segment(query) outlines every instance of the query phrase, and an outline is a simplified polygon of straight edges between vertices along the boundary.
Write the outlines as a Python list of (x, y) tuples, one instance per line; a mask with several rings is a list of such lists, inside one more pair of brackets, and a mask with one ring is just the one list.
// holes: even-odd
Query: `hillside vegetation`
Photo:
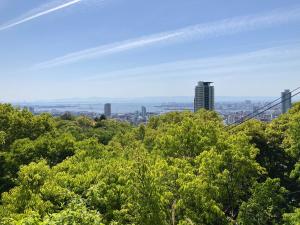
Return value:
[(253, 120), (233, 129), (228, 129), (216, 113), (202, 110), (196, 113), (184, 112), (175, 112), (152, 118), (148, 124), (137, 127), (133, 127), (126, 123), (101, 118), (95, 121), (85, 117), (70, 117), (54, 118), (47, 114), (35, 116), (25, 110), (21, 111), (3, 103), (0, 107), (0, 224), (7, 225), (97, 224), (118, 225), (124, 224), (147, 225), (189, 225), (196, 224), (221, 225), (225, 224), (256, 225), (270, 225), (275, 224), (300, 225), (300, 104), (297, 104), (287, 113), (269, 123), (265, 123)]

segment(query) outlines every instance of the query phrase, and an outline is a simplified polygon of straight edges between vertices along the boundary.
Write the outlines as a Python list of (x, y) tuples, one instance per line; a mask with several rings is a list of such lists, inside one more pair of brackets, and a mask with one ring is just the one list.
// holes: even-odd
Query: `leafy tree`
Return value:
[(4, 163), (5, 168), (4, 172), (6, 176), (6, 183), (13, 185), (16, 175), (19, 170), (20, 166), (24, 165), (44, 159), (48, 162), (49, 165), (55, 165), (59, 163), (68, 157), (73, 155), (76, 149), (75, 142), (74, 138), (69, 134), (65, 134), (58, 136), (54, 134), (48, 133), (42, 136), (34, 140), (27, 139), (29, 138), (16, 140), (11, 146), (9, 151), (4, 153), (3, 156), (5, 160)]
[(107, 119), (105, 115), (103, 114), (102, 113), (100, 117), (96, 117), (94, 120), (96, 121), (94, 122), (100, 122), (98, 121), (106, 120)]
[(136, 155), (136, 161), (133, 166), (133, 172), (131, 175), (133, 180), (131, 186), (130, 190), (133, 200), (135, 204), (134, 210), (137, 218), (136, 221), (138, 224), (142, 224), (149, 225), (154, 224), (161, 225), (166, 224), (166, 215), (163, 209), (163, 202), (161, 201), (163, 197), (163, 185), (160, 185), (159, 180), (159, 175), (156, 171), (151, 165), (153, 162), (147, 156), (140, 152), (141, 153)]
[[(155, 141), (156, 145), (154, 148), (158, 150), (163, 152), (166, 156), (175, 157), (185, 157), (192, 158), (198, 155), (203, 151), (207, 150), (214, 146), (218, 145), (218, 139), (222, 134), (221, 129), (222, 125), (219, 119), (215, 114), (211, 112), (207, 112), (200, 110), (194, 117), (188, 114), (189, 116), (182, 118), (179, 117), (181, 119), (180, 123), (177, 123), (178, 118), (177, 117), (173, 118), (171, 117), (168, 121), (174, 119), (176, 123), (172, 123), (167, 126), (162, 126), (159, 130), (160, 133), (164, 133), (164, 135), (158, 135)], [(167, 116), (173, 116), (173, 114), (164, 116), (167, 120)], [(206, 121), (206, 117), (211, 118), (214, 118)], [(204, 115), (207, 113), (209, 115)]]
[(63, 120), (70, 120), (70, 121), (75, 119), (75, 117), (70, 113), (72, 112), (65, 112), (64, 114), (59, 117)]
[[(252, 143), (259, 149), (259, 153), (257, 155), (256, 160), (261, 166), (265, 168), (267, 172), (260, 180), (262, 182), (268, 178), (279, 178), (281, 182), (281, 185), (291, 192), (294, 192), (300, 189), (299, 183), (297, 183), (297, 162), (298, 158), (297, 153), (298, 133), (300, 109), (297, 104), (294, 108), (287, 113), (282, 115), (268, 124), (258, 121), (252, 120), (237, 128), (235, 132), (239, 133), (240, 132), (245, 134), (250, 137)], [(289, 195), (289, 202), (294, 203), (300, 200), (300, 198), (295, 195)]]
[(282, 218), (282, 214), (286, 211), (286, 202), (285, 195), (287, 192), (284, 188), (280, 186), (280, 182), (279, 179), (272, 179), (268, 178), (264, 183), (259, 183), (255, 184), (252, 190), (252, 195), (248, 201), (243, 203), (240, 210), (238, 218), (238, 224), (251, 224), (255, 225), (266, 224), (279, 224)]
[(122, 224), (126, 224), (133, 220), (131, 215), (130, 217), (130, 210), (128, 201), (127, 184), (129, 177), (130, 167), (126, 161), (120, 160), (110, 160), (108, 165), (104, 165), (98, 175), (98, 182), (91, 185), (86, 194), (88, 204), (91, 208), (95, 209), (103, 215), (103, 221), (107, 224), (112, 221), (118, 221)]
[(0, 104), (0, 124), (1, 138), (3, 142), (4, 133), (5, 131), (5, 143), (1, 144), (4, 149), (16, 140), (23, 138), (36, 139), (41, 135), (52, 130), (53, 130), (53, 121), (50, 115), (46, 114), (42, 114), (38, 116), (34, 116), (33, 114), (26, 110), (19, 110), (14, 108), (8, 104)]
[(50, 169), (44, 160), (40, 162), (38, 163), (32, 163), (28, 166), (22, 167), (19, 173), (18, 180), (19, 184), (20, 185), (12, 189), (11, 189), (9, 193), (4, 193), (2, 196), (2, 203), (5, 210), (1, 211), (2, 215), (0, 214), (5, 220), (8, 216), (13, 217), (13, 215), (22, 214), (26, 213), (26, 211), (37, 211), (40, 215), (50, 211), (51, 206), (50, 202), (44, 201), (39, 194), (40, 189), (43, 185), (47, 179), (50, 173)]
[(98, 212), (94, 210), (90, 210), (86, 207), (84, 203), (76, 201), (71, 203), (66, 207), (66, 208), (61, 211), (57, 213), (54, 213), (49, 216), (47, 216), (41, 224), (44, 225), (53, 225), (57, 224), (72, 225), (92, 225), (90, 224), (99, 225), (103, 225), (101, 216)]
[(296, 225), (300, 224), (300, 208), (298, 208), (292, 213), (287, 213), (283, 215), (284, 225)]
[(226, 215), (232, 219), (235, 219), (238, 213), (239, 207), (242, 201), (248, 198), (251, 186), (258, 179), (260, 174), (265, 172), (255, 160), (257, 149), (250, 145), (247, 137), (240, 135), (227, 137), (223, 140), (224, 145), (224, 149), (212, 149), (208, 151), (205, 151), (197, 157), (197, 163), (199, 166), (199, 175), (202, 181), (207, 183), (207, 192), (211, 197), (213, 199), (222, 204), (222, 208)]
[(4, 145), (5, 144), (5, 140), (6, 134), (4, 131), (0, 131), (0, 145)]

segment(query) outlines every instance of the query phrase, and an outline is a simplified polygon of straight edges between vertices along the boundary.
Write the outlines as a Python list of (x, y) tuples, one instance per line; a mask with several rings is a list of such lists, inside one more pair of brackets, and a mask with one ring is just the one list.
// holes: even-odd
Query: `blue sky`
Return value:
[(216, 95), (223, 96), (278, 96), (282, 90), (288, 88), (292, 89), (300, 86), (300, 2), (296, 0), (249, 0), (245, 1), (235, 0), (222, 1), (218, 0), (148, 0), (30, 0), (26, 1), (14, 0), (0, 0), (0, 101), (11, 101), (68, 98), (75, 97), (133, 97), (156, 96), (193, 96), (194, 87), (199, 80), (215, 81)]

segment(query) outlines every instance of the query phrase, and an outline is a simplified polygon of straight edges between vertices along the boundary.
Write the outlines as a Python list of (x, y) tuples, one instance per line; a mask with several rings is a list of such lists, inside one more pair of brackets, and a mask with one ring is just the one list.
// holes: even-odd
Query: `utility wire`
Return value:
[[(252, 116), (245, 120), (243, 120), (243, 121), (236, 124), (234, 124), (234, 126), (228, 128), (231, 129), (232, 129), (252, 119), (259, 115), (260, 115), (276, 106), (279, 106), (277, 105), (281, 104), (289, 99), (290, 98), (285, 98), (284, 100), (279, 102), (280, 103), (276, 103), (276, 104), (271, 106), (264, 110)], [(300, 91), (291, 96), (291, 98), (295, 97), (296, 95), (300, 94)], [(294, 90), (296, 90), (300, 89), (300, 87), (296, 89)]]
[[(257, 109), (251, 113), (248, 114), (232, 124), (230, 125), (233, 125), (238, 124), (242, 122), (247, 118), (257, 113), (259, 113), (259, 111), (271, 105), (279, 100), (281, 100), (281, 97), (278, 98), (267, 104)], [(299, 87), (295, 89), (289, 92), (291, 93), (291, 94), (296, 91), (300, 89), (300, 87)]]

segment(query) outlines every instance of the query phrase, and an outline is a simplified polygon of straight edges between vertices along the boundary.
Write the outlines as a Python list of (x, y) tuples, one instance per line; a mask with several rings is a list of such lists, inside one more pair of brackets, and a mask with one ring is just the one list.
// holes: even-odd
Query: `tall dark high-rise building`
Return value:
[(194, 107), (194, 112), (195, 112), (202, 108), (205, 109), (210, 110), (214, 110), (214, 86), (212, 86), (210, 85), (214, 82), (206, 82), (200, 81), (196, 87), (195, 88)]
[(292, 105), (291, 94), (290, 90), (285, 90), (285, 91), (281, 93), (281, 101), (282, 113), (286, 113), (291, 107)]
[(141, 115), (142, 117), (146, 117), (147, 113), (146, 108), (147, 107), (143, 106), (141, 108)]
[(107, 118), (111, 117), (111, 104), (110, 103), (106, 103), (104, 106), (104, 114)]

